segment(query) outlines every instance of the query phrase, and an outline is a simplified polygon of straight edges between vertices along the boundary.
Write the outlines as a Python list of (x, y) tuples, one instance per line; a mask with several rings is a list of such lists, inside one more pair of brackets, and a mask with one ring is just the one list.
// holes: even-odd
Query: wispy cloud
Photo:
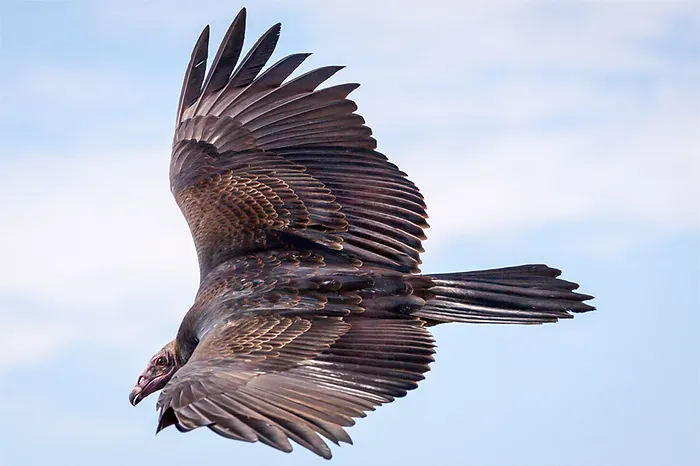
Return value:
[(3, 315), (4, 325), (7, 335), (0, 343), (0, 373), (5, 369), (17, 366), (29, 366), (44, 361), (59, 348), (76, 340), (81, 329), (70, 327), (63, 323), (49, 323), (36, 318), (36, 316), (16, 316), (16, 309), (9, 308), (7, 314)]
[[(196, 258), (187, 226), (170, 194), (167, 179), (167, 146), (158, 150), (141, 150), (125, 147), (121, 151), (72, 153), (16, 154), (20, 161), (13, 164), (12, 171), (0, 174), (0, 196), (14, 201), (0, 204), (0, 215), (3, 219), (3, 240), (0, 244), (0, 254), (4, 265), (0, 270), (0, 296), (13, 296), (0, 306), (0, 316), (12, 336), (0, 342), (0, 368), (37, 361), (72, 343), (83, 342), (100, 345), (138, 348), (143, 335), (168, 328), (173, 333), (194, 294), (198, 277)], [(28, 300), (39, 310), (31, 314), (26, 311)]]
[(124, 101), (133, 99), (139, 88), (131, 76), (126, 76), (117, 72), (86, 67), (81, 69), (60, 64), (45, 63), (32, 69), (22, 71), (16, 78), (18, 82), (13, 83), (12, 88), (22, 91), (24, 99), (29, 97), (48, 106), (64, 107), (69, 105), (72, 110), (83, 109), (87, 110), (95, 107), (110, 106)]
[[(612, 123), (602, 131), (571, 129), (548, 134), (512, 132), (502, 141), (473, 145), (470, 157), (456, 157), (453, 151), (426, 146), (413, 148), (405, 166), (422, 188), (431, 206), (431, 237), (443, 242), (465, 234), (489, 234), (533, 228), (553, 222), (588, 222), (603, 221), (623, 229), (633, 225), (645, 229), (648, 238), (700, 227), (700, 194), (696, 181), (700, 176), (700, 164), (694, 149), (699, 142), (695, 130), (700, 122), (691, 112), (658, 112), (653, 118), (641, 117), (628, 122)], [(421, 154), (429, 154), (432, 161), (427, 170), (421, 167)]]

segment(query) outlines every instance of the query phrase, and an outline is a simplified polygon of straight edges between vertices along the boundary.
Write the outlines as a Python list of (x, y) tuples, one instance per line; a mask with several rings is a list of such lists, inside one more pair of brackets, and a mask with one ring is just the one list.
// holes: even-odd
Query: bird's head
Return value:
[(145, 369), (138, 379), (136, 385), (129, 395), (129, 400), (134, 407), (142, 400), (152, 393), (161, 389), (165, 386), (179, 368), (178, 356), (176, 351), (177, 347), (176, 341), (174, 339), (152, 357)]

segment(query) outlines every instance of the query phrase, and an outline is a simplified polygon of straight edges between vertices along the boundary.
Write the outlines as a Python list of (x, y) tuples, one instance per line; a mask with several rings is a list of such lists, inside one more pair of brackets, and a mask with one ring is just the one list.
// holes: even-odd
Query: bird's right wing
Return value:
[(190, 359), (175, 375), (161, 393), (158, 403), (160, 411), (159, 430), (173, 424), (182, 432), (205, 426), (225, 437), (252, 442), (260, 441), (285, 452), (292, 451), (290, 439), (328, 460), (332, 453), (321, 436), (335, 443), (352, 441), (343, 428), (354, 424), (353, 418), (365, 416), (365, 412), (401, 396), (418, 385), (433, 358), (433, 339), (419, 319), (368, 319), (348, 317), (287, 317), (273, 314), (242, 318), (217, 327), (205, 336)]

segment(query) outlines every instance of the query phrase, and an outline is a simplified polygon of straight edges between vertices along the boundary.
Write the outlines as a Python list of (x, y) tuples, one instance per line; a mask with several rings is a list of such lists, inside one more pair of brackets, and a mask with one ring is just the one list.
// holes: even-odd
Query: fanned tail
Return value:
[(556, 321), (563, 318), (573, 318), (572, 313), (580, 313), (595, 310), (595, 307), (583, 302), (594, 298), (589, 295), (574, 292), (580, 285), (557, 278), (561, 274), (560, 270), (539, 264), (468, 272), (439, 274), (427, 276), (433, 283), (425, 306), (413, 314), (434, 323), (458, 322), (477, 323), (538, 324)]

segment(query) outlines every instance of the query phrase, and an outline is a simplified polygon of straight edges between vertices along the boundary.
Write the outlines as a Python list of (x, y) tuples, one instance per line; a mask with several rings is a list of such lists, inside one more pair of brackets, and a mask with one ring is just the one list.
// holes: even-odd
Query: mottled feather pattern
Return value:
[[(291, 54), (265, 69), (280, 37), (280, 24), (274, 25), (259, 38), (242, 59), (246, 14), (243, 8), (227, 31), (207, 73), (209, 27), (203, 30), (191, 55), (180, 95), (170, 168), (170, 188), (191, 230), (199, 261), (200, 285), (193, 305), (184, 317), (175, 340), (161, 350), (172, 349), (175, 369), (160, 386), (158, 431), (172, 425), (183, 433), (202, 426), (230, 439), (263, 443), (284, 452), (292, 451), (292, 441), (327, 459), (332, 455), (326, 441), (352, 443), (346, 430), (356, 419), (417, 387), (433, 360), (435, 342), (426, 327), (449, 322), (531, 324), (551, 322), (595, 309), (584, 302), (593, 297), (575, 291), (579, 285), (559, 278), (561, 271), (540, 264), (451, 274), (419, 275), (427, 223), (426, 203), (415, 184), (381, 153), (355, 102), (347, 97), (359, 84), (347, 83), (318, 88), (343, 67), (326, 66), (292, 76), (310, 54)], [(131, 401), (144, 390), (139, 384)]]
[(196, 318), (203, 319), (207, 313), (237, 317), (267, 313), (282, 315), (340, 316), (361, 315), (368, 317), (394, 317), (409, 316), (411, 310), (423, 305), (425, 300), (414, 294), (414, 289), (401, 274), (366, 268), (359, 269), (351, 265), (327, 264), (320, 256), (302, 252), (286, 251), (282, 253), (264, 252), (230, 260), (213, 271), (202, 285), (197, 298), (198, 307), (194, 312)]
[(304, 206), (291, 189), (281, 180), (265, 176), (235, 176), (230, 170), (203, 179), (196, 184), (178, 193), (177, 200), (190, 225), (202, 268), (207, 271), (211, 265), (224, 259), (231, 249), (253, 250), (265, 248), (267, 239), (264, 230), (281, 230), (289, 225), (302, 226), (308, 222), (308, 214)]

